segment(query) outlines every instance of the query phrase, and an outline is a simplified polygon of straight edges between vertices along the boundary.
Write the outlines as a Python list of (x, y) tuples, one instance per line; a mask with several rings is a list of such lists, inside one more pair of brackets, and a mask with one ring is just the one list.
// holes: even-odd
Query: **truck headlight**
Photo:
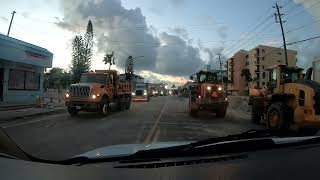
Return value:
[(93, 94), (92, 97), (92, 99), (96, 99), (97, 96)]
[(207, 88), (208, 91), (211, 91), (211, 87), (209, 85)]
[(218, 89), (218, 91), (221, 91), (222, 89), (223, 88), (219, 86)]
[(66, 98), (69, 98), (70, 96), (69, 92), (68, 94), (67, 92), (65, 95)]
[(132, 96), (135, 96), (135, 94), (136, 93), (132, 92)]

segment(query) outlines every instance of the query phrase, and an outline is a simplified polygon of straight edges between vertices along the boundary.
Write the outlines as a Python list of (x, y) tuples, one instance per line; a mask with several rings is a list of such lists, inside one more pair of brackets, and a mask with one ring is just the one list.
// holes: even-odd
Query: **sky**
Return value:
[[(94, 53), (91, 69), (107, 69), (102, 60), (105, 53), (115, 51), (116, 61), (116, 69), (123, 72), (125, 59), (129, 55), (134, 56), (145, 56), (135, 60), (135, 72), (145, 77), (148, 82), (162, 82), (182, 84), (187, 81), (189, 75), (209, 64), (214, 68), (218, 68), (217, 54), (221, 54), (222, 61), (231, 56), (239, 49), (250, 49), (260, 44), (278, 47), (282, 45), (280, 25), (276, 22), (273, 14), (276, 10), (271, 7), (278, 3), (283, 14), (284, 26), (287, 43), (293, 42), (315, 36), (320, 35), (320, 0), (241, 0), (237, 1), (231, 0), (204, 0), (200, 1), (186, 0), (165, 0), (161, 1), (141, 0), (88, 0), (84, 1), (74, 0), (17, 0), (3, 1), (0, 7), (0, 33), (6, 34), (10, 20), (12, 10), (16, 11), (10, 34), (10, 36), (45, 48), (54, 53), (53, 67), (60, 67), (64, 69), (69, 69), (71, 62), (71, 43), (75, 35), (83, 35), (89, 18), (93, 23), (95, 39)], [(314, 59), (320, 57), (320, 38), (287, 47), (298, 51), (298, 66), (305, 68), (309, 67)]]

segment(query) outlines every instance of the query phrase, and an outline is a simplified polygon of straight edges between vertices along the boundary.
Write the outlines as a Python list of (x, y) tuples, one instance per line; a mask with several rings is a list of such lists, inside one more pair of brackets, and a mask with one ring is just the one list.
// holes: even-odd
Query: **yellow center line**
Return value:
[[(167, 101), (166, 101), (161, 110), (160, 113), (156, 119), (154, 124), (150, 130), (144, 141), (145, 144), (147, 144), (151, 143), (152, 138), (155, 133), (155, 132), (157, 128), (161, 118), (165, 110), (167, 105)], [(159, 131), (160, 133), (160, 130)]]

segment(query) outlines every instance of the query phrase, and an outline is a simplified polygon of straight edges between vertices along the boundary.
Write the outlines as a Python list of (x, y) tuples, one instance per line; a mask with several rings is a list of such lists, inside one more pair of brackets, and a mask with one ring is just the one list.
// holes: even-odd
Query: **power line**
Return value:
[(315, 39), (320, 38), (320, 34), (319, 36), (317, 36), (305, 39), (293, 42), (287, 44), (287, 45), (291, 45), (303, 42), (308, 41)]
[[(249, 32), (244, 35), (242, 39), (238, 42), (239, 44), (236, 43), (229, 48), (224, 54), (230, 54), (230, 52), (233, 52), (239, 45), (241, 46), (245, 40), (249, 38), (249, 39), (254, 35), (254, 31), (256, 31), (256, 30), (270, 19), (273, 17), (273, 14), (271, 14), (260, 23), (256, 26)], [(271, 11), (269, 10), (269, 8), (267, 12)], [(262, 18), (264, 16), (263, 14)], [(261, 19), (260, 17), (259, 19)]]
[(288, 15), (298, 8), (303, 5), (303, 2), (299, 2), (301, 3), (296, 4), (290, 9), (283, 13), (286, 14), (284, 16)]
[(286, 18), (289, 19), (293, 17), (297, 17), (297, 15), (299, 15), (303, 13), (307, 12), (307, 10), (311, 9), (319, 5), (320, 3), (320, 1), (319, 1), (315, 3), (311, 5), (309, 5), (311, 6), (300, 11), (299, 12), (292, 15)]
[[(199, 28), (203, 27), (205, 28), (209, 26), (213, 26), (225, 24), (227, 23), (219, 22), (214, 22), (216, 23), (200, 24), (181, 25), (171, 26), (164, 26), (154, 27), (157, 28), (165, 29), (182, 28), (188, 28), (192, 27)], [(136, 25), (137, 26), (121, 26), (117, 27), (111, 26), (103, 26), (99, 25), (99, 27), (106, 29), (142, 29), (140, 30), (151, 29), (152, 31), (152, 28), (144, 25), (140, 26)], [(55, 25), (59, 25), (59, 23), (68, 23), (66, 22), (53, 22), (41, 19), (28, 16), (20, 15), (21, 17), (35, 21), (51, 24)], [(73, 24), (75, 23), (71, 24), (71, 25), (85, 28), (87, 26), (84, 24)]]
[[(235, 47), (237, 43), (241, 44), (242, 44), (243, 40), (247, 39), (245, 38), (251, 36), (254, 31), (260, 26), (258, 25), (259, 26), (255, 28), (248, 33), (243, 33), (239, 36), (243, 36), (242, 40), (240, 41), (242, 42), (239, 41), (236, 43), (231, 45), (225, 53), (226, 54), (232, 54), (233, 51), (234, 53), (234, 49), (237, 49)], [(265, 13), (258, 18), (259, 19), (255, 21), (258, 21), (264, 17), (264, 15), (269, 13), (270, 10), (272, 10), (272, 8), (269, 8)], [(290, 0), (286, 0), (288, 1), (282, 6), (284, 7), (291, 3), (291, 1)], [(283, 0), (277, 0), (276, 4), (277, 3), (278, 3)], [(272, 16), (274, 15), (271, 15), (271, 16), (266, 19), (273, 17)]]
[[(273, 22), (268, 23), (261, 31), (260, 29), (260, 31), (253, 34), (252, 34), (250, 38), (246, 40), (247, 41), (240, 44), (237, 46), (235, 47), (238, 47), (233, 50), (244, 49), (242, 48), (247, 47), (247, 45), (249, 45), (252, 40), (257, 39), (258, 36), (262, 35), (262, 31), (263, 32), (271, 28), (273, 24)], [(232, 51), (227, 54), (225, 55), (229, 56), (231, 55), (233, 51)]]
[(320, 22), (320, 19), (316, 20), (312, 22), (311, 23), (296, 27), (293, 28), (288, 30), (286, 33), (290, 33), (298, 30), (306, 28), (318, 22)]
[[(309, 38), (308, 38), (301, 40), (289, 43), (285, 44), (289, 46), (295, 44), (304, 42), (320, 38), (320, 35), (316, 36), (313, 37)], [(275, 51), (280, 50), (281, 50), (280, 48), (284, 47), (282, 46), (284, 45), (280, 46), (276, 48), (270, 52), (264, 55), (263, 57), (265, 57), (274, 53)]]
[[(287, 1), (282, 7), (284, 8), (293, 2), (292, 0), (287, 0)], [(279, 3), (278, 1), (277, 3)]]

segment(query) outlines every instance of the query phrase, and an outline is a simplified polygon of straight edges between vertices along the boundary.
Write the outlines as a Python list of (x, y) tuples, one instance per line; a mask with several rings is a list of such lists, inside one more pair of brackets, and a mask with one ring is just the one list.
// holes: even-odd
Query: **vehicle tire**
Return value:
[(219, 108), (216, 112), (216, 117), (220, 118), (224, 118), (226, 114), (226, 110), (228, 109), (225, 108)]
[(68, 113), (72, 116), (76, 116), (77, 115), (79, 111), (75, 109), (77, 108), (68, 106), (67, 111), (68, 109)]
[(292, 116), (291, 114), (292, 112), (288, 106), (281, 102), (276, 102), (272, 104), (271, 104), (269, 108), (268, 107), (267, 118), (267, 124), (270, 129), (289, 129), (291, 121)]
[(117, 99), (117, 110), (119, 111), (123, 111), (125, 109), (126, 103), (126, 99), (122, 97), (121, 97)]
[(197, 116), (199, 109), (195, 102), (191, 101), (191, 99), (189, 99), (189, 114), (192, 116)]
[(104, 115), (108, 115), (110, 112), (109, 102), (107, 98), (105, 97), (103, 98), (102, 99), (100, 103), (100, 114)]
[(130, 109), (131, 102), (130, 98), (126, 98), (125, 107), (126, 110)]
[(264, 98), (252, 98), (252, 107), (251, 118), (251, 122), (255, 124), (260, 124), (261, 119), (263, 115), (264, 103)]

